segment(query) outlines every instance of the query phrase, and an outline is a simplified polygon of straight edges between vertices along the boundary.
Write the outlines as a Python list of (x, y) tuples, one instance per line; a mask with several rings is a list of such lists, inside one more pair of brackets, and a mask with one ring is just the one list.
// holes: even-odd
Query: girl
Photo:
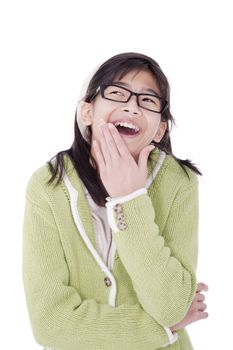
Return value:
[(186, 328), (188, 324), (207, 317), (205, 299), (201, 292), (209, 287), (203, 283), (197, 284), (196, 276), (198, 245), (198, 177), (202, 173), (188, 160), (180, 160), (173, 155), (170, 138), (170, 127), (174, 120), (170, 111), (169, 83), (158, 64), (150, 57), (136, 53), (124, 53), (112, 57), (100, 66), (90, 81), (84, 98), (80, 101), (75, 117), (75, 138), (71, 148), (60, 152), (33, 173), (27, 184), (24, 220), (23, 253), (23, 279), (26, 297), (33, 333), (36, 341), (48, 349), (66, 350), (89, 349), (154, 350), (169, 346), (169, 349), (189, 350), (193, 348)]

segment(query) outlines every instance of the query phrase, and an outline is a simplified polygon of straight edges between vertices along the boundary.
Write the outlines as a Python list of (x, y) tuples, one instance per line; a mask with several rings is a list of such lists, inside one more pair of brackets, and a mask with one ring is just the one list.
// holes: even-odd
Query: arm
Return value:
[(27, 190), (23, 229), (23, 279), (26, 298), (33, 333), (36, 341), (41, 345), (62, 350), (93, 349), (108, 350), (111, 342), (111, 349), (127, 349), (131, 346), (138, 350), (144, 348), (154, 350), (169, 344), (168, 336), (164, 328), (160, 325), (137, 304), (133, 305), (122, 304), (114, 308), (106, 304), (100, 304), (91, 299), (81, 299), (77, 289), (69, 285), (69, 272), (59, 234), (59, 230), (54, 218), (49, 200), (44, 192), (32, 189), (33, 185), (33, 180)]
[(184, 318), (191, 304), (196, 292), (196, 277), (195, 273), (197, 261), (198, 196), (198, 181), (194, 180), (192, 183), (184, 186), (178, 192), (170, 211), (165, 227), (161, 235), (159, 228), (155, 221), (155, 212), (150, 198), (147, 194), (147, 189), (138, 190), (133, 194), (111, 201), (107, 204), (109, 221), (112, 228), (115, 232), (113, 236), (115, 241), (120, 258), (130, 276), (138, 298), (144, 310), (162, 325), (168, 327), (176, 324)]

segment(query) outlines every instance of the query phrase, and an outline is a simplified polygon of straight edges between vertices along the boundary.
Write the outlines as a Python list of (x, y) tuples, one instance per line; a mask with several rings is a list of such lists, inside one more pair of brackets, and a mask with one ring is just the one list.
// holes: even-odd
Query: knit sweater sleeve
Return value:
[(167, 219), (163, 232), (160, 231), (155, 219), (156, 215), (151, 199), (148, 195), (146, 189), (141, 189), (128, 196), (111, 200), (107, 204), (109, 222), (114, 232), (114, 238), (120, 258), (132, 280), (133, 285), (139, 301), (145, 311), (158, 322), (165, 327), (169, 327), (178, 323), (184, 318), (194, 298), (196, 291), (196, 274), (198, 247), (198, 182), (197, 177), (193, 177), (194, 181), (185, 184), (178, 190)]
[(107, 304), (101, 304), (92, 299), (82, 299), (77, 289), (70, 285), (69, 276), (69, 271), (59, 233), (59, 229), (55, 220), (49, 197), (37, 183), (35, 188), (34, 180), (27, 185), (23, 226), (23, 279), (24, 287), (31, 325), (34, 337), (37, 343), (45, 347), (62, 350), (93, 349), (97, 350), (118, 349), (126, 350), (132, 347), (137, 350), (142, 349), (155, 350), (169, 344), (169, 338), (163, 327), (141, 307), (139, 303), (133, 305), (125, 304), (114, 307)]

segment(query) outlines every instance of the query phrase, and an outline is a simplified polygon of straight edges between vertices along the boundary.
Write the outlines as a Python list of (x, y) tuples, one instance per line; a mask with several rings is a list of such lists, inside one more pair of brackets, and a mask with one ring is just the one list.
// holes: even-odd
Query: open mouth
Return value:
[(121, 126), (117, 126), (117, 129), (120, 134), (127, 135), (135, 135), (139, 133), (140, 132), (133, 129), (131, 129), (127, 127)]
[(121, 135), (133, 136), (137, 135), (140, 131), (140, 129), (132, 124), (127, 123), (123, 122), (118, 122), (114, 124), (118, 131)]

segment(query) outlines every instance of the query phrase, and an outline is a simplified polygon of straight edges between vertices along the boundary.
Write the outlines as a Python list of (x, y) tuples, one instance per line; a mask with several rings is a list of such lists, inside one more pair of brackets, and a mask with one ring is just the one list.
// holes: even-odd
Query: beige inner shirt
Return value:
[(116, 246), (114, 241), (112, 238), (112, 231), (109, 225), (107, 217), (107, 208), (99, 206), (95, 203), (84, 184), (83, 183), (84, 192), (89, 204), (91, 209), (91, 213), (93, 221), (96, 241), (97, 249), (98, 252), (104, 262), (108, 267), (111, 270), (113, 266), (114, 258), (116, 250)]

